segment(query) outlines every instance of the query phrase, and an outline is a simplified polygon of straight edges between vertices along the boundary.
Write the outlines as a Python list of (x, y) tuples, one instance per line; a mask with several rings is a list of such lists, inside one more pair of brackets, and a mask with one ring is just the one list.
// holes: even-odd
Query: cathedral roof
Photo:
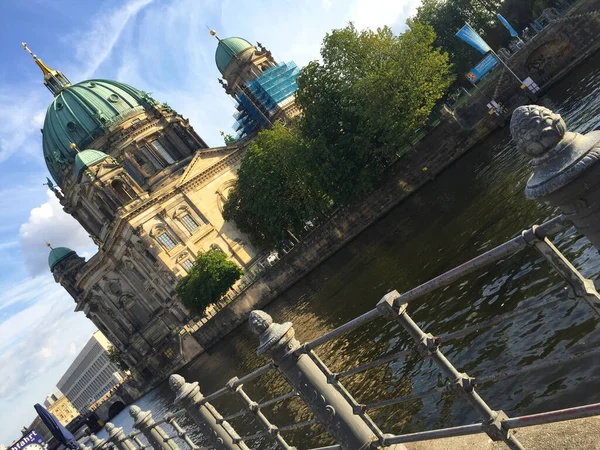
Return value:
[(64, 247), (56, 247), (51, 250), (48, 258), (48, 262), (51, 272), (56, 265), (68, 257), (72, 255), (76, 254), (76, 252), (68, 248)]
[(220, 40), (215, 53), (215, 61), (218, 68), (221, 73), (224, 73), (225, 69), (234, 57), (239, 55), (249, 48), (254, 46), (251, 43), (244, 39), (239, 37), (231, 37)]
[(62, 186), (64, 166), (72, 164), (77, 153), (71, 147), (71, 143), (84, 148), (104, 133), (109, 126), (122, 122), (131, 115), (142, 110), (154, 102), (149, 95), (125, 84), (109, 80), (94, 79), (61, 88), (47, 110), (43, 130), (43, 151), (46, 164), (52, 176), (59, 186)]
[(77, 153), (75, 156), (74, 173), (77, 180), (79, 181), (83, 172), (90, 167), (110, 157), (105, 153), (98, 150), (92, 149), (87, 149)]

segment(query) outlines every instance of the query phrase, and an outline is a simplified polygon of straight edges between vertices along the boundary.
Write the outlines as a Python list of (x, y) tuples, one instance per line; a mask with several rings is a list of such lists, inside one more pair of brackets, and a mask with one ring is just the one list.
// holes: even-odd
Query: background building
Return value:
[(44, 402), (46, 409), (50, 412), (65, 426), (78, 416), (79, 412), (69, 400), (62, 392), (58, 391), (49, 395)]
[(109, 390), (123, 379), (124, 375), (115, 364), (110, 361), (107, 352), (112, 345), (101, 332), (96, 331), (57, 384), (58, 388), (76, 409), (80, 413), (85, 413), (88, 407), (106, 394)]

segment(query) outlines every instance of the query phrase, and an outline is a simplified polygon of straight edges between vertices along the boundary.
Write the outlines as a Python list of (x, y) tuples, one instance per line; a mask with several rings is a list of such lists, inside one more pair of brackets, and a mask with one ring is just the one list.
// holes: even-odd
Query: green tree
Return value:
[(211, 250), (199, 253), (194, 264), (189, 271), (188, 274), (179, 280), (176, 287), (176, 291), (184, 306), (190, 310), (193, 314), (202, 314), (209, 305), (221, 299), (227, 292), (244, 273), (239, 266), (233, 262), (228, 260), (225, 254), (216, 248)]
[(432, 25), (436, 36), (434, 44), (449, 54), (451, 61), (461, 82), (465, 74), (482, 58), (482, 54), (455, 36), (457, 31), (468, 23), (479, 33), (485, 37), (485, 32), (490, 28), (498, 25), (496, 14), (503, 2), (498, 0), (423, 0), (422, 5), (418, 8), (416, 16), (412, 20), (420, 23)]
[(124, 371), (129, 369), (128, 365), (125, 362), (122, 358), (121, 354), (120, 353), (114, 346), (109, 346), (111, 347), (107, 350), (108, 358), (109, 360), (116, 365), (119, 369)]
[(226, 220), (233, 220), (241, 231), (246, 233), (254, 244), (266, 248), (275, 248), (284, 240), (290, 237), (289, 233), (297, 234), (302, 231), (307, 219), (321, 216), (328, 206), (328, 200), (315, 189), (311, 177), (311, 167), (306, 164), (307, 145), (295, 129), (288, 130), (282, 124), (275, 124), (272, 129), (262, 131), (247, 149), (238, 172), (238, 179), (224, 205), (223, 216)]
[(370, 190), (379, 179), (384, 169), (394, 160), (399, 149), (406, 144), (415, 131), (426, 122), (434, 106), (444, 95), (454, 79), (447, 55), (434, 47), (435, 34), (430, 26), (411, 21), (409, 30), (396, 37), (388, 26), (380, 29), (359, 31), (351, 24), (326, 35), (321, 49), (322, 63), (314, 61), (301, 70), (298, 80), (297, 102), (303, 111), (300, 127), (306, 146), (306, 161), (317, 191), (330, 198), (338, 205), (347, 204), (359, 195)]

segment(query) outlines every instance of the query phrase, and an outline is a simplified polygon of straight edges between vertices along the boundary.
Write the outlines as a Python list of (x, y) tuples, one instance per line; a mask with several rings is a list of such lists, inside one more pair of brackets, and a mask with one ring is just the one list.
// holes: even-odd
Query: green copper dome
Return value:
[(235, 56), (239, 55), (248, 48), (253, 47), (251, 43), (244, 39), (239, 37), (230, 37), (219, 41), (215, 55), (216, 64), (220, 72), (224, 73), (225, 69), (234, 57)]
[(48, 108), (45, 119), (43, 130), (43, 151), (46, 164), (54, 179), (60, 187), (63, 181), (63, 169), (74, 161), (76, 153), (69, 145), (74, 142), (79, 148), (84, 148), (106, 131), (108, 127), (121, 122), (134, 113), (142, 111), (154, 103), (149, 95), (130, 86), (114, 81), (97, 79), (86, 81), (65, 87), (58, 93)]
[(105, 153), (97, 150), (91, 149), (87, 149), (78, 153), (75, 155), (74, 173), (77, 181), (79, 181), (83, 172), (88, 168), (110, 157)]
[(69, 256), (76, 254), (76, 252), (68, 248), (64, 247), (58, 247), (52, 249), (49, 255), (48, 259), (48, 263), (51, 271), (53, 271), (54, 267)]

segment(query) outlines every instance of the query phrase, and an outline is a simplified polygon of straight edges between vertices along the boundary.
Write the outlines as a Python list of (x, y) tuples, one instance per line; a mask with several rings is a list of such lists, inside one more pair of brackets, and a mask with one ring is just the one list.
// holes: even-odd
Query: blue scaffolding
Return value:
[(237, 138), (243, 137), (266, 126), (273, 116), (279, 111), (281, 103), (295, 94), (298, 87), (296, 81), (299, 71), (297, 65), (293, 62), (279, 64), (268, 69), (259, 77), (248, 83), (246, 87), (236, 95), (237, 105), (237, 112), (233, 115), (236, 121), (234, 128), (237, 133)]

